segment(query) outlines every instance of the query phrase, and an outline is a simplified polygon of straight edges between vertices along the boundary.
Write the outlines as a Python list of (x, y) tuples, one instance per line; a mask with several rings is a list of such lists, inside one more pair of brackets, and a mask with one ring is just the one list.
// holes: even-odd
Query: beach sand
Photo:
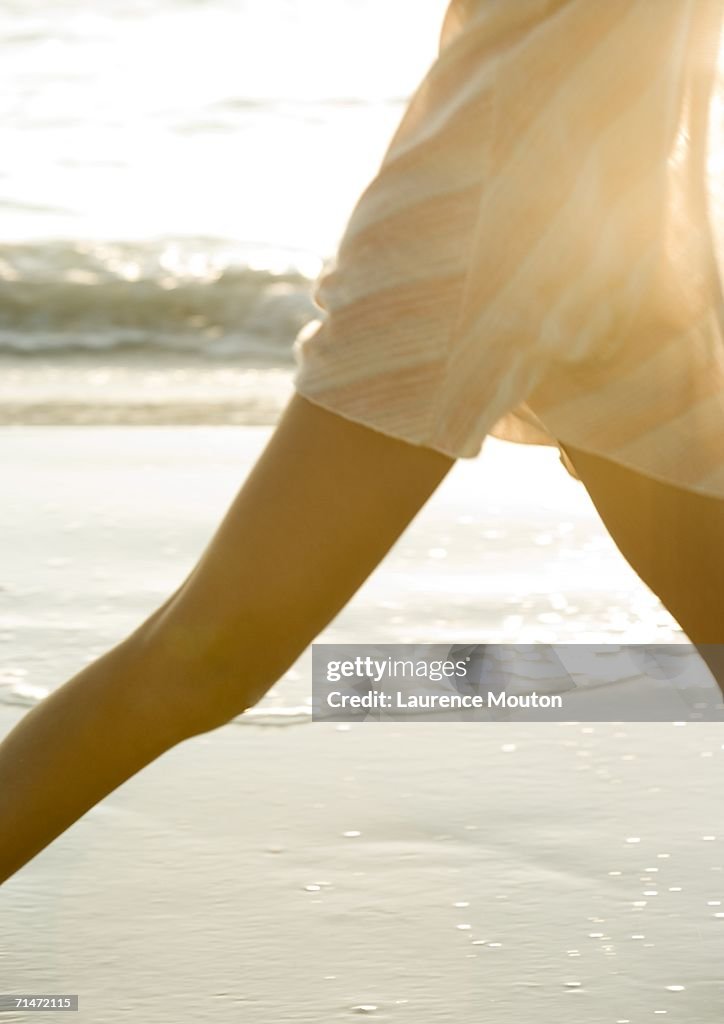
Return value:
[[(516, 723), (326, 724), (309, 722), (309, 656), (307, 652), (252, 717), (178, 745), (109, 796), (0, 889), (0, 989), (9, 993), (79, 993), (82, 1022), (333, 1021), (368, 1016), (379, 1021), (609, 1024), (661, 1020), (679, 1024), (715, 1024), (724, 1011), (724, 814), (720, 803), (724, 738), (715, 724)], [(23, 703), (54, 687), (133, 628), (173, 590), (192, 567), (269, 433), (267, 428), (11, 427), (2, 429), (8, 501), (2, 512), (6, 553), (2, 583), (3, 735), (24, 712)], [(680, 631), (617, 553), (579, 484), (567, 477), (554, 452), (488, 442), (482, 458), (458, 465), (382, 565), (319, 640), (330, 642), (681, 642)]]

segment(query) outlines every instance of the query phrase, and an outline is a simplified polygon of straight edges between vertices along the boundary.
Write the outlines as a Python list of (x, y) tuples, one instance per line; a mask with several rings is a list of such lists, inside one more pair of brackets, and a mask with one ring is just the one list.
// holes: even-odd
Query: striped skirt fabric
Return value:
[(677, 486), (724, 499), (724, 50), (721, 0), (455, 0), (447, 9), (437, 58), (412, 97), (377, 173), (352, 212), (339, 246), (314, 287), (319, 316), (295, 341), (295, 389), (310, 401), (393, 437), (462, 458), (476, 456), (487, 434), (514, 441), (578, 447)]

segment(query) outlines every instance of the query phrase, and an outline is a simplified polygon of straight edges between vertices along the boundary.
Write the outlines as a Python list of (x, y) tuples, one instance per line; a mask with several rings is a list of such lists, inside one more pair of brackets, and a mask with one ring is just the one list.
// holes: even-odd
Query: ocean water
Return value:
[[(69, 0), (0, 0), (0, 208), (0, 422), (22, 430), (5, 436), (6, 501), (3, 527), (17, 556), (5, 570), (0, 636), (8, 659), (0, 679), (0, 701), (32, 702), (139, 623), (178, 583), (179, 564), (193, 561), (226, 507), (210, 498), (217, 486), (206, 434), (125, 432), (126, 426), (272, 425), (291, 390), (291, 343), (314, 313), (311, 284), (334, 248), (359, 193), (373, 176), (408, 98), (435, 55), (446, 0), (106, 0), (98, 5)], [(530, 640), (682, 640), (680, 631), (614, 550), (583, 490), (558, 467), (555, 452), (527, 451), (520, 471), (513, 456), (484, 461), (480, 486), (434, 505), (442, 513), (429, 540), (424, 524), (372, 585), (373, 600), (336, 637), (357, 637), (362, 629), (377, 637), (387, 618), (391, 640), (404, 638), (421, 621), (425, 641), (434, 642), (426, 609), (411, 598), (421, 571), (432, 590), (441, 564), (445, 569), (437, 598), (454, 610), (434, 620), (440, 637), (483, 634), (492, 642)], [(306, 665), (271, 702), (295, 718), (305, 691)], [(253, 458), (233, 449), (224, 470), (229, 501)], [(183, 542), (154, 540), (151, 509), (157, 510), (159, 534), (191, 531)], [(87, 424), (120, 427), (83, 438), (63, 429)], [(108, 632), (92, 626), (99, 608), (108, 610)], [(98, 580), (87, 573), (97, 534)], [(568, 532), (574, 509), (585, 525), (577, 535)], [(58, 568), (60, 597), (48, 580)], [(501, 512), (489, 495), (513, 503)], [(27, 546), (35, 553), (32, 565), (20, 554)], [(144, 578), (125, 581), (125, 566)], [(490, 576), (491, 549), (501, 563)], [(542, 493), (556, 506), (545, 512)], [(189, 493), (202, 504), (193, 512)]]
[[(71, 0), (1, 0), (0, 5), (0, 85), (2, 165), (0, 169), (0, 355), (7, 378), (0, 396), (2, 422), (88, 422), (87, 405), (117, 421), (169, 422), (214, 420), (219, 369), (290, 367), (292, 338), (314, 314), (310, 286), (338, 241), (356, 199), (375, 172), (407, 100), (434, 57), (446, 3), (439, 0), (191, 0), (104, 0), (103, 5)], [(277, 407), (262, 403), (261, 414), (243, 395), (236, 419), (268, 422)], [(148, 385), (150, 367), (157, 368), (145, 414), (134, 413), (127, 393)], [(187, 393), (173, 372), (190, 364), (195, 392)], [(98, 385), (98, 366), (106, 367), (106, 378)]]
[[(0, 579), (0, 705), (31, 706), (130, 633), (173, 593), (193, 568), (269, 436), (270, 427), (137, 426), (119, 425), (93, 429), (76, 426), (18, 425), (4, 429), (3, 573)], [(317, 643), (437, 643), (607, 644), (675, 644), (686, 642), (682, 631), (618, 553), (581, 485), (565, 472), (554, 449), (511, 444), (489, 438), (479, 459), (460, 460), (385, 559), (318, 639)], [(289, 726), (311, 721), (311, 652), (309, 647), (263, 700), (235, 722), (244, 726)], [(619, 677), (611, 673), (614, 700), (620, 692)]]

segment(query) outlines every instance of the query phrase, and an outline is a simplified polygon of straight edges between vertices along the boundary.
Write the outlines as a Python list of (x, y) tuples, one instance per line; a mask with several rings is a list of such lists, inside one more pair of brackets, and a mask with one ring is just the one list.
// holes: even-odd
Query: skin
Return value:
[(659, 482), (601, 457), (565, 444), (565, 450), (616, 545), (640, 577), (659, 598), (698, 649), (724, 693), (724, 501)]
[[(183, 584), (133, 633), (30, 710), (0, 744), (0, 881), (6, 880), (110, 792), (170, 748), (195, 735), (214, 730), (257, 702), (346, 604), (394, 544), (452, 467), (454, 460), (436, 451), (402, 442), (328, 412), (295, 393), (269, 441), (198, 562)], [(621, 550), (672, 611), (696, 643), (721, 641), (722, 563), (724, 556), (724, 503), (692, 497), (570, 448), (566, 449)], [(650, 538), (651, 522), (657, 522), (657, 537)]]

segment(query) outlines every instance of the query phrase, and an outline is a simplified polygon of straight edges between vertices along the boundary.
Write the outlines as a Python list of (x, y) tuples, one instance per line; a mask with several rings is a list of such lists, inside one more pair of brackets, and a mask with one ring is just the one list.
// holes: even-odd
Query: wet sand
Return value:
[[(380, 1021), (543, 1022), (714, 1024), (722, 1018), (724, 987), (724, 817), (720, 800), (724, 738), (718, 725), (572, 723), (398, 724), (323, 724), (284, 714), (309, 705), (308, 661), (305, 656), (269, 696), (266, 716), (195, 738), (170, 751), (103, 801), (0, 890), (0, 986), (4, 992), (79, 993), (81, 1021), (110, 1022), (352, 1020), (364, 1015)], [(5, 695), (21, 701), (54, 686), (125, 633), (162, 601), (193, 564), (269, 432), (261, 428), (34, 428), (3, 430), (10, 500), (2, 511), (6, 544), (1, 625)], [(582, 641), (667, 642), (682, 636), (609, 542), (580, 485), (569, 479), (553, 453), (490, 443), (480, 461), (459, 464), (385, 562), (319, 640), (346, 642)], [(21, 704), (0, 704), (0, 729), (4, 734), (25, 711)]]

